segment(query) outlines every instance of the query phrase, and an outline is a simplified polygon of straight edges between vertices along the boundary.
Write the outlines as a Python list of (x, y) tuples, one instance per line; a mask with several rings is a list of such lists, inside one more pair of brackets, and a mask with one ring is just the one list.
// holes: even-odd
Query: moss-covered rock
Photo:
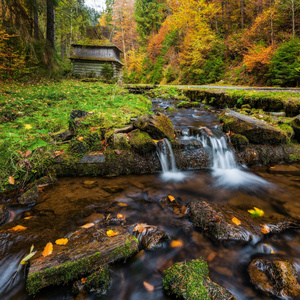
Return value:
[(240, 150), (244, 150), (249, 144), (249, 140), (244, 136), (240, 134), (235, 134), (230, 137), (230, 138), (232, 145), (236, 148)]
[(18, 203), (22, 205), (29, 205), (36, 204), (36, 203), (38, 199), (38, 189), (36, 185), (33, 185), (30, 189), (21, 195), (18, 199)]
[(196, 107), (200, 107), (201, 103), (199, 102), (184, 101), (180, 102), (177, 106), (177, 108), (189, 108)]
[(252, 260), (249, 266), (248, 270), (251, 280), (255, 287), (270, 296), (271, 295), (279, 297), (281, 299), (295, 299), (299, 297), (300, 293), (300, 286), (297, 279), (298, 276), (296, 268), (293, 264), (294, 263), (283, 258), (269, 257), (264, 257), (262, 258), (256, 258)]
[(113, 134), (113, 135), (111, 139), (113, 148), (116, 149), (124, 149), (122, 150), (130, 149), (130, 146), (128, 142), (127, 135), (123, 133), (122, 133)]
[(152, 138), (157, 139), (167, 138), (171, 141), (174, 141), (174, 130), (173, 125), (171, 121), (168, 117), (161, 113), (158, 113), (154, 114), (145, 114), (139, 117), (135, 120), (134, 121), (134, 126), (139, 129), (148, 133)]
[(248, 138), (251, 143), (258, 144), (282, 144), (287, 143), (288, 139), (287, 134), (283, 131), (267, 123), (252, 117), (247, 116), (236, 112), (231, 110), (225, 110), (220, 116), (220, 121), (224, 124), (223, 129), (225, 132), (230, 131), (234, 133), (243, 135)]
[(300, 144), (300, 115), (296, 116), (292, 121), (291, 124), (294, 131), (295, 138)]
[(153, 151), (156, 149), (156, 145), (155, 144), (151, 138), (148, 133), (140, 130), (135, 130), (130, 134), (130, 138), (129, 143), (133, 149), (135, 151), (141, 154)]
[(170, 268), (164, 272), (165, 276), (163, 280), (163, 286), (169, 294), (173, 294), (177, 297), (181, 297), (188, 300), (207, 300), (211, 299), (220, 300), (231, 300), (235, 299), (233, 295), (228, 291), (226, 289), (211, 281), (209, 277), (209, 273), (207, 263), (203, 258), (199, 258), (188, 262), (184, 262), (176, 263)]
[(92, 293), (99, 297), (104, 294), (106, 293), (110, 286), (111, 281), (110, 276), (110, 271), (108, 267), (105, 266), (101, 268), (98, 271), (88, 276), (86, 281), (84, 284), (84, 288), (87, 292)]

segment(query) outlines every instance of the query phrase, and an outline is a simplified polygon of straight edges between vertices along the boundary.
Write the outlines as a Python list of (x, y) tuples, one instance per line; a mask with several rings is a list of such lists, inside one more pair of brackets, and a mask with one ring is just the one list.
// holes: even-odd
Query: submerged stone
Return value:
[(256, 288), (271, 296), (271, 295), (279, 297), (281, 299), (294, 299), (300, 295), (300, 286), (298, 281), (298, 277), (297, 268), (293, 262), (283, 258), (273, 257), (265, 257), (261, 258), (256, 258), (252, 260), (249, 266), (248, 270), (251, 280), (252, 284), (254, 284)]
[(177, 297), (181, 297), (188, 300), (200, 299), (205, 300), (213, 299), (218, 300), (231, 300), (236, 299), (229, 291), (215, 283), (209, 278), (209, 272), (208, 267), (206, 261), (202, 258), (197, 259), (186, 262), (175, 263), (172, 267), (168, 269), (164, 272), (165, 276), (163, 280), (163, 286), (168, 294), (172, 294)]
[(149, 114), (145, 114), (137, 118), (133, 123), (135, 127), (143, 131), (146, 131), (152, 138), (157, 139), (167, 138), (172, 141), (174, 140), (174, 132), (173, 125), (171, 121), (168, 117), (161, 113), (157, 113), (153, 115)]
[(299, 176), (300, 174), (300, 168), (294, 165), (276, 165), (274, 166), (269, 168), (269, 172), (273, 174), (288, 174), (296, 176)]
[(236, 134), (240, 134), (246, 136), (251, 143), (258, 144), (278, 144), (287, 143), (288, 139), (287, 134), (283, 131), (267, 123), (252, 117), (241, 114), (231, 110), (226, 109), (220, 116), (220, 121), (224, 123), (223, 128), (224, 131), (230, 131)]
[(85, 180), (83, 183), (83, 187), (89, 189), (91, 189), (98, 186), (98, 182), (96, 181), (89, 180)]
[[(210, 237), (215, 240), (222, 241), (256, 242), (263, 239), (265, 234), (272, 233), (278, 233), (295, 226), (300, 226), (300, 220), (289, 218), (282, 216), (277, 216), (253, 218), (248, 212), (249, 211), (230, 207), (217, 205), (212, 203), (208, 204), (206, 201), (191, 202), (189, 206), (190, 210), (190, 216), (195, 227), (199, 227)], [(239, 226), (235, 221), (234, 223), (233, 218), (237, 218), (240, 222)], [(261, 227), (266, 225), (267, 232)]]
[(35, 185), (33, 185), (30, 189), (21, 195), (18, 199), (18, 203), (22, 205), (29, 205), (36, 204), (36, 203), (38, 199), (38, 187)]

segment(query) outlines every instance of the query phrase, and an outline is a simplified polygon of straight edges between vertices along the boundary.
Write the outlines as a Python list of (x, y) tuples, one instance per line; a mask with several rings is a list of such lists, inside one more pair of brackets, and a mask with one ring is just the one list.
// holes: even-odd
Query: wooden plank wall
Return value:
[[(105, 62), (89, 62), (73, 60), (73, 72), (78, 75), (88, 76), (92, 74), (92, 72), (95, 76), (100, 77), (103, 66)], [(120, 76), (121, 68), (117, 63), (109, 63), (113, 66), (114, 70), (114, 77), (116, 77)]]

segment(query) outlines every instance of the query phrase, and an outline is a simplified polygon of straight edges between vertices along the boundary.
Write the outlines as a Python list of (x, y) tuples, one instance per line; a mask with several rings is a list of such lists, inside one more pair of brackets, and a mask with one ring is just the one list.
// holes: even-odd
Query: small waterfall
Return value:
[(168, 139), (163, 139), (162, 141), (157, 144), (157, 154), (160, 161), (163, 173), (162, 174), (163, 179), (168, 180), (174, 180), (178, 181), (183, 179), (185, 176), (183, 173), (178, 171), (176, 167), (175, 157), (170, 143)]

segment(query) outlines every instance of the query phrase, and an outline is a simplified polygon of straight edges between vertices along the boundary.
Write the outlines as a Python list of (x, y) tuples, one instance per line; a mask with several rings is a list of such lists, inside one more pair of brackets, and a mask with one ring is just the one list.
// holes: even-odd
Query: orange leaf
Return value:
[(84, 284), (86, 282), (87, 278), (81, 278), (81, 283)]
[(153, 292), (154, 290), (154, 286), (150, 284), (145, 281), (144, 280), (143, 284), (147, 291), (149, 292)]
[(168, 195), (168, 199), (172, 202), (175, 201), (175, 197), (171, 195)]
[(183, 242), (180, 240), (173, 240), (170, 245), (172, 248), (179, 248), (183, 246)]
[(146, 228), (147, 226), (147, 224), (138, 224), (134, 227), (133, 232), (137, 231), (142, 233)]
[(52, 254), (53, 250), (53, 245), (50, 241), (45, 247), (42, 253), (42, 256), (45, 257), (51, 254)]
[(33, 218), (33, 216), (29, 216), (24, 218), (26, 220), (31, 220), (29, 219)]
[(11, 185), (14, 185), (15, 184), (15, 180), (14, 177), (11, 176), (10, 175), (8, 180)]
[(83, 228), (87, 229), (92, 227), (96, 224), (92, 223), (88, 223), (80, 227)]
[(16, 226), (12, 228), (8, 229), (8, 231), (22, 231), (28, 229), (26, 227), (19, 225)]
[(117, 214), (117, 219), (120, 219), (124, 220), (126, 218), (121, 214)]
[(58, 239), (54, 242), (58, 245), (66, 245), (68, 243), (68, 239), (64, 238), (60, 238), (62, 239)]
[(117, 205), (123, 207), (127, 207), (128, 205), (126, 203), (118, 202)]
[(215, 252), (211, 252), (208, 256), (206, 260), (209, 262), (210, 262), (216, 257), (217, 253)]
[(24, 155), (25, 159), (26, 158), (32, 154), (32, 151), (28, 150), (27, 150)]
[(264, 234), (268, 234), (270, 231), (269, 225), (268, 227), (266, 224), (262, 224), (264, 225), (261, 225), (261, 232)]
[(76, 139), (79, 141), (81, 141), (85, 138), (81, 136)]
[(114, 232), (113, 230), (109, 230), (106, 232), (107, 236), (111, 237), (115, 236), (119, 234), (119, 232)]
[(241, 221), (235, 217), (233, 217), (232, 220), (232, 222), (238, 226), (241, 225)]

